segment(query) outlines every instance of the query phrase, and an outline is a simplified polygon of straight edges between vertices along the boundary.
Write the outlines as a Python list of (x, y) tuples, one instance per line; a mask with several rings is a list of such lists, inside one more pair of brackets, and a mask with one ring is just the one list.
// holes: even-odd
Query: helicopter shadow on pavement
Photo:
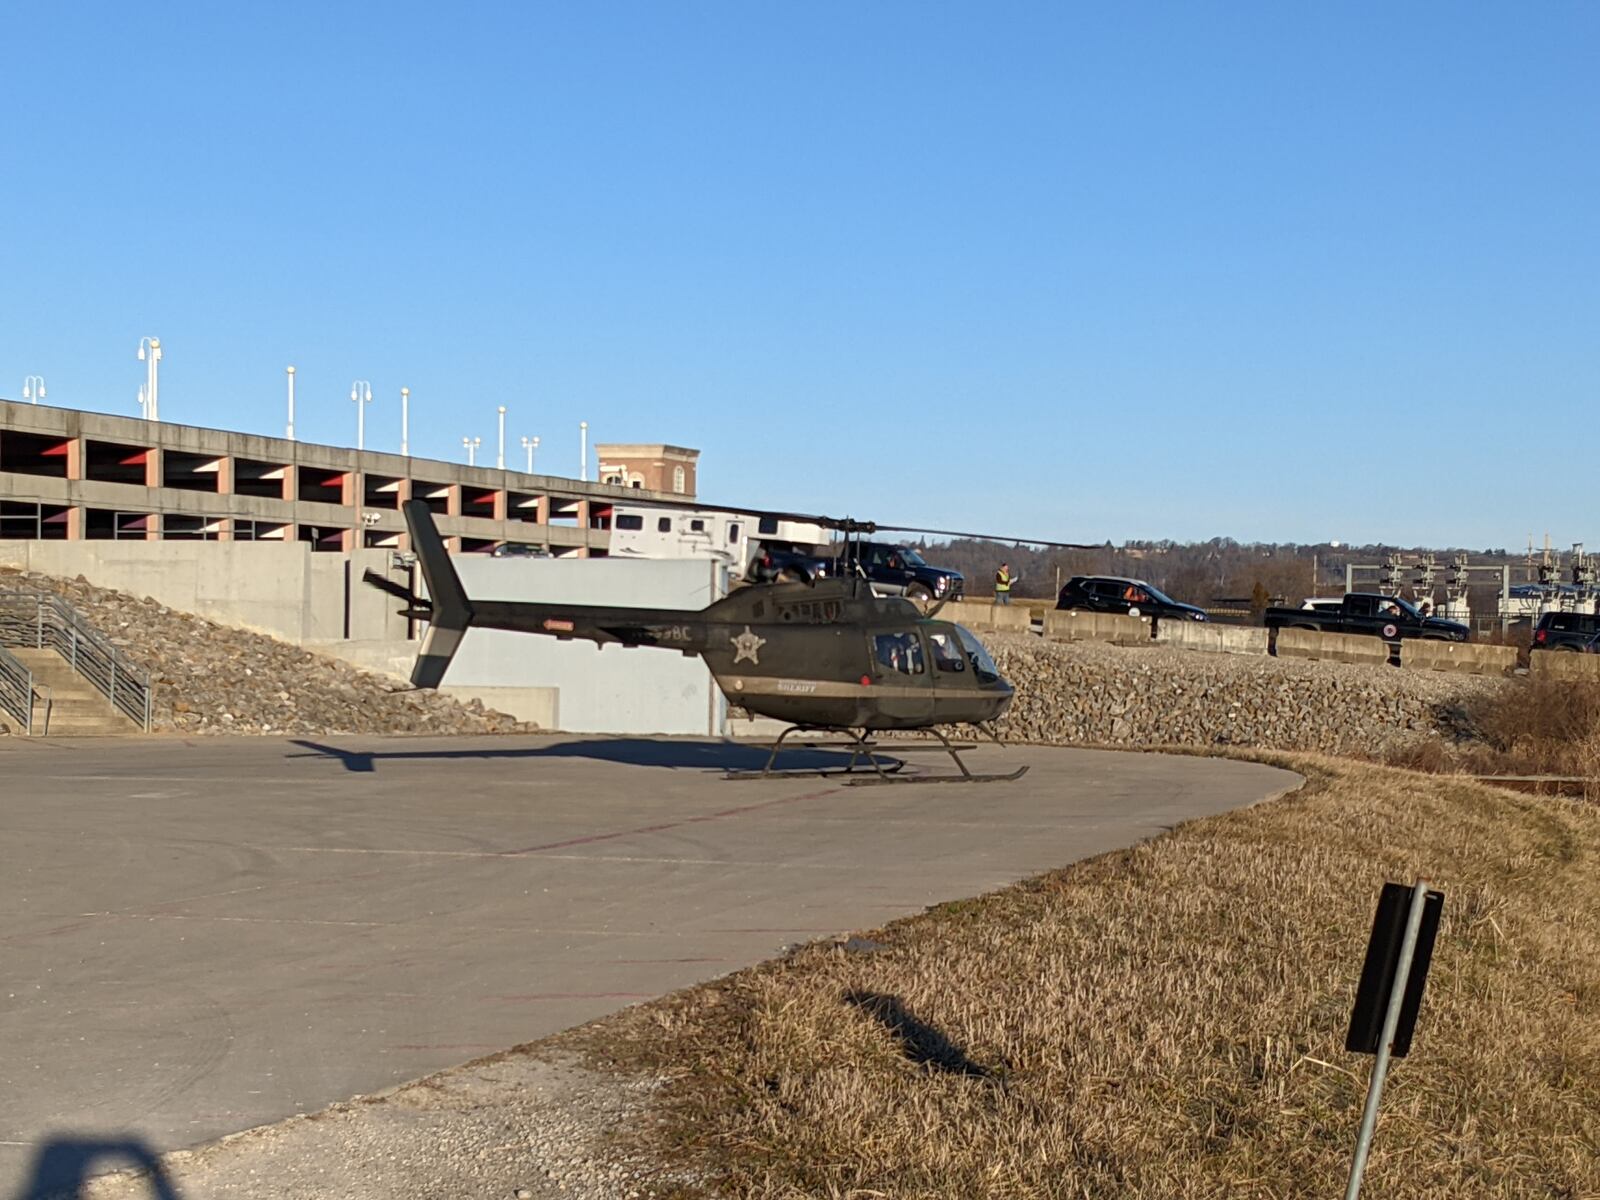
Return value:
[(157, 1200), (181, 1200), (180, 1194), (171, 1181), (153, 1149), (140, 1139), (125, 1137), (85, 1137), (70, 1135), (55, 1135), (42, 1142), (35, 1155), (31, 1176), (14, 1200), (78, 1200), (90, 1178), (112, 1170), (133, 1168), (143, 1173), (147, 1194)]
[[(355, 750), (299, 739), (290, 741), (305, 752), (286, 756), (293, 758), (322, 758), (340, 761), (348, 772), (375, 773), (379, 761), (524, 760), (579, 758), (642, 767), (713, 772), (759, 772), (767, 763), (771, 747), (727, 742), (682, 741), (641, 738), (597, 738), (563, 742), (541, 747), (454, 749)], [(783, 749), (774, 768), (789, 771), (842, 770), (850, 761), (849, 753), (820, 749)]]

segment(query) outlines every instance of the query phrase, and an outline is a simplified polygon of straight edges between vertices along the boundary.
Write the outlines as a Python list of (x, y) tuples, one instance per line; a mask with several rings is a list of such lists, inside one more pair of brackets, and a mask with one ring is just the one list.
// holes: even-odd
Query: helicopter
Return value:
[[(468, 628), (481, 627), (633, 647), (653, 647), (702, 658), (727, 700), (753, 714), (785, 722), (762, 771), (729, 776), (765, 778), (801, 773), (774, 770), (779, 754), (792, 733), (822, 733), (839, 736), (852, 755), (842, 771), (822, 772), (855, 776), (850, 782), (993, 782), (1020, 779), (1027, 766), (1002, 774), (975, 774), (965, 763), (941, 727), (965, 723), (1002, 745), (991, 724), (1009, 708), (1015, 693), (980, 640), (962, 625), (937, 619), (938, 605), (927, 614), (906, 598), (878, 596), (865, 578), (850, 574), (745, 586), (699, 610), (603, 606), (468, 598), (426, 503), (412, 499), (403, 505), (404, 517), (425, 582), (427, 598), (369, 569), (363, 581), (405, 602), (402, 615), (428, 623), (410, 681), (418, 688), (438, 688)], [(957, 775), (898, 775), (905, 762), (876, 750), (875, 734), (896, 731), (926, 731), (935, 737), (960, 770)], [(874, 522), (801, 517), (854, 537), (879, 531)]]

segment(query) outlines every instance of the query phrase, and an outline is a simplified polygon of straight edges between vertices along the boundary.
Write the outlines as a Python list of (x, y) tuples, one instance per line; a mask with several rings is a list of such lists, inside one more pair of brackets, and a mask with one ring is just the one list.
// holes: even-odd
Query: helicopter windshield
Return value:
[(966, 628), (955, 624), (953, 628), (960, 639), (973, 666), (976, 677), (983, 683), (994, 682), (1000, 678), (998, 667), (981, 642)]

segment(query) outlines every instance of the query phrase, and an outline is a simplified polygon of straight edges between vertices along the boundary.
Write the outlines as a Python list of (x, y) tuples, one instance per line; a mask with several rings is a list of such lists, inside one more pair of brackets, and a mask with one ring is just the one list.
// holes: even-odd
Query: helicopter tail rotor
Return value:
[(412, 672), (411, 681), (417, 688), (437, 688), (442, 682), (449, 665), (473, 619), (473, 610), (434, 523), (431, 511), (424, 500), (409, 500), (404, 505), (404, 517), (430, 596), (431, 608), (427, 615), (429, 626)]

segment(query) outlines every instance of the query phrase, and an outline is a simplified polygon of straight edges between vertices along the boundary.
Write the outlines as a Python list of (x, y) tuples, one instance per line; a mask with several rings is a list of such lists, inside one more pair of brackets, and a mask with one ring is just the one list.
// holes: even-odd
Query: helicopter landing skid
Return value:
[[(761, 770), (727, 771), (723, 778), (730, 780), (762, 780), (805, 777), (814, 778), (845, 777), (846, 786), (867, 786), (887, 784), (970, 783), (1008, 782), (1021, 778), (1030, 768), (1026, 765), (1008, 773), (974, 773), (964, 763), (958, 751), (974, 749), (974, 743), (953, 744), (939, 729), (929, 728), (941, 745), (913, 744), (894, 746), (893, 755), (941, 749), (948, 753), (958, 769), (960, 774), (903, 776), (899, 774), (906, 764), (879, 747), (866, 731), (797, 725), (785, 729), (774, 743), (766, 763)], [(850, 761), (842, 767), (774, 769), (786, 740), (794, 733), (822, 733), (842, 736), (842, 740), (797, 743), (789, 748), (850, 750)]]

